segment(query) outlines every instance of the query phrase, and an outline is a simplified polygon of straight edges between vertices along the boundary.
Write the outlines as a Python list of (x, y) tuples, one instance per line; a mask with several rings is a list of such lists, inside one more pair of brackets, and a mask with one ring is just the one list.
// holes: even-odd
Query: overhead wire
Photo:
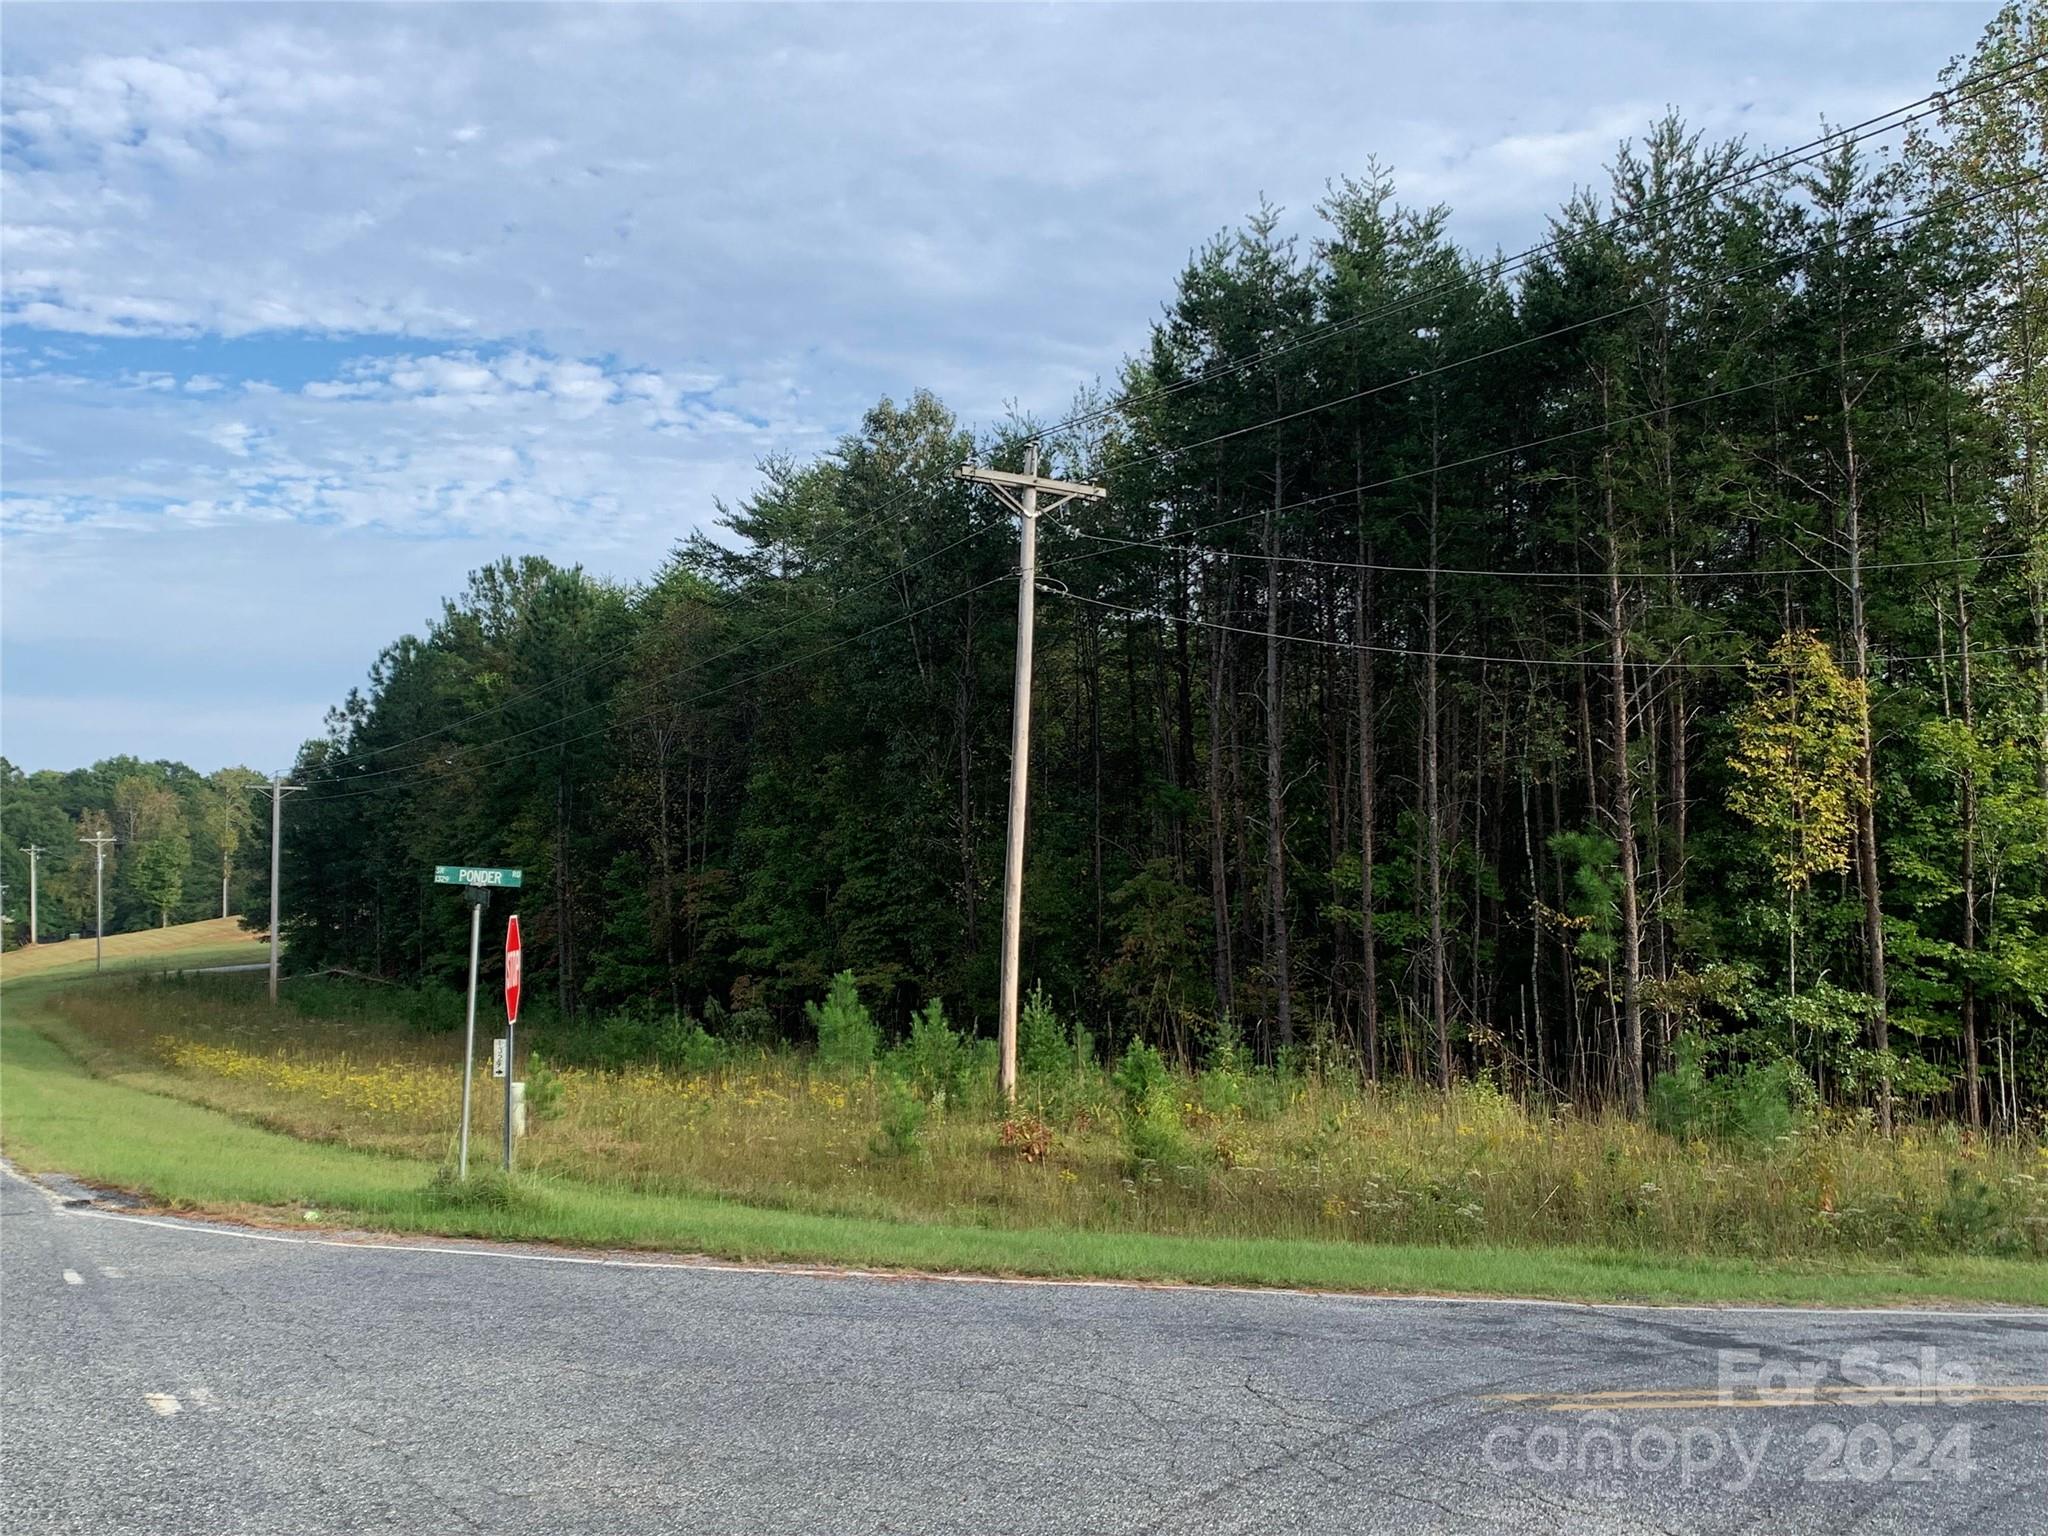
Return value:
[[(1419, 369), (1348, 394), (1310, 404), (1183, 444), (1171, 444), (1107, 464), (1103, 473), (1114, 474), (1232, 440), (1484, 362), (1669, 302), (1672, 293), (1664, 293), (1423, 369)], [(1874, 226), (1870, 235), (1884, 234), (1913, 221), (1933, 218), (1986, 199), (2048, 180), (2048, 168), (2001, 184), (1902, 214)], [(1696, 279), (1676, 285), (1674, 291), (1733, 281), (1774, 266), (1810, 259), (1818, 250), (1778, 254), (1741, 267), (1704, 272)]]
[[(1490, 264), (1495, 280), (1592, 233), (1604, 232), (1649, 215), (1707, 204), (1733, 188), (1827, 155), (1843, 142), (1856, 143), (1897, 130), (1944, 111), (1950, 103), (1969, 100), (2004, 87), (2010, 78), (2048, 59), (2047, 48), (1915, 100), (1746, 165), (1697, 189), (1689, 202), (1655, 201), (1641, 209), (1619, 212), (1585, 230), (1571, 230)], [(1281, 344), (1169, 383), (1128, 391), (1043, 429), (1031, 440), (1042, 443), (1061, 432), (1111, 416), (1132, 404), (1149, 402), (1244, 372), (1288, 353), (1388, 317), (1450, 291), (1450, 283), (1364, 314), (1336, 317)]]
[[(1726, 192), (1731, 184), (1741, 185), (1765, 175), (1794, 166), (1815, 155), (1835, 152), (1847, 145), (1853, 145), (1878, 134), (1892, 132), (1917, 120), (1913, 113), (1930, 103), (1966, 99), (1993, 89), (2006, 77), (2024, 69), (2044, 58), (2048, 58), (2048, 49), (2037, 54), (1946, 91), (1933, 93), (1903, 107), (1893, 109), (1845, 129), (1832, 131), (1806, 144), (1744, 167), (1742, 171), (1714, 181), (1699, 191), (1698, 199), (1702, 204)], [(1662, 297), (1655, 297), (1604, 315), (1577, 322), (1541, 336), (1522, 339), (1515, 343), (1397, 380), (1343, 397), (1298, 409), (1250, 426), (1232, 429), (1196, 443), (1171, 446), (1112, 467), (1116, 469), (1134, 467), (1138, 464), (1191, 451), (1218, 441), (1226, 440), (1271, 426), (1285, 423), (1319, 411), (1350, 403), (1375, 393), (1456, 367), (1468, 366), (1475, 362), (1485, 361), (1522, 346), (1526, 346), (1593, 324), (1668, 300)], [(1740, 387), (1673, 406), (1663, 406), (1654, 411), (1616, 419), (1542, 439), (1462, 460), (1451, 464), (1435, 466), (1406, 475), (1390, 477), (1384, 480), (1300, 500), (1272, 510), (1276, 513), (1296, 510), (1343, 497), (1358, 495), (1425, 474), (1442, 473), (1515, 452), (1520, 452), (1562, 441), (1594, 431), (1611, 430), (1665, 410), (1684, 409), (1758, 388), (1768, 387), (1821, 371), (1834, 365), (1830, 364), (1816, 369), (1811, 369)], [(386, 743), (326, 760), (322, 767), (335, 767), (354, 762), (360, 762), (427, 741), (463, 726), (502, 712), (515, 704), (540, 695), (596, 668), (630, 654), (643, 646), (646, 636), (641, 634), (626, 644), (584, 662), (566, 672), (554, 675), (524, 690), (497, 701), (471, 714), (443, 724), (398, 742)], [(1233, 374), (1268, 361), (1347, 329), (1369, 323), (1375, 318), (1397, 313), (1404, 309), (1426, 301), (1432, 295), (1426, 293), (1407, 296), (1393, 304), (1362, 316), (1346, 316), (1293, 338), (1284, 346), (1265, 350), (1251, 358), (1241, 359), (1221, 369), (1208, 369), (1173, 386), (1163, 386), (1152, 393), (1156, 395), (1170, 390), (1189, 387)], [(838, 602), (898, 579), (909, 572), (993, 530), (1000, 524), (990, 523), (972, 530), (938, 549), (891, 570), (842, 594), (827, 596), (826, 603), (828, 608), (836, 606)], [(504, 744), (521, 739), (587, 714), (601, 707), (607, 708), (616, 706), (617, 698), (611, 698), (541, 723), (493, 742), (462, 744), (453, 749), (458, 754)], [(687, 675), (722, 659), (754, 646), (816, 616), (814, 612), (796, 616), (772, 629), (725, 650), (691, 662), (679, 675)], [(1567, 232), (1553, 240), (1531, 247), (1515, 258), (1510, 258), (1494, 264), (1497, 273), (1526, 265), (1545, 253), (1557, 250), (1574, 240), (1582, 238), (1590, 231), (1577, 230)], [(834, 536), (846, 540), (858, 532), (872, 532), (898, 510), (914, 491), (915, 487), (907, 488), (859, 527), (838, 530)], [(1042, 441), (1054, 432), (1094, 419), (1141, 397), (1138, 393), (1128, 392), (1118, 400), (1094, 411), (1070, 418), (1023, 441)], [(1068, 528), (1067, 531), (1089, 538), (1112, 543), (1118, 548), (1154, 547), (1164, 549), (1173, 547), (1162, 541), (1115, 538), (1087, 533), (1083, 530)], [(1266, 515), (1269, 509), (1261, 508), (1254, 512), (1200, 526), (1188, 531), (1192, 533), (1204, 532)], [(1596, 226), (1595, 230), (1610, 228), (1647, 217), (1651, 210), (1643, 208), (1616, 215)], [(432, 759), (413, 764), (404, 764), (353, 776), (350, 782), (360, 782), (362, 778), (377, 777), (428, 766)], [(1461, 574), (1482, 575), (1527, 575), (1533, 578), (1566, 579), (1569, 573), (1535, 572), (1488, 572), (1472, 571)], [(1083, 552), (1046, 562), (1048, 566), (1065, 564), (1114, 552), (1113, 550)], [(991, 582), (957, 595), (955, 599), (947, 599), (885, 623), (898, 622), (916, 617), (934, 607), (981, 590)], [(1762, 267), (1784, 261), (1787, 257), (1776, 257), (1733, 272), (1722, 274), (1722, 281)], [(1917, 215), (1907, 215), (1892, 223), (1902, 222), (1904, 218), (1932, 216), (1939, 209), (1928, 209)], [(1204, 548), (1205, 552), (1238, 559), (1236, 552), (1214, 550)], [(546, 743), (535, 751), (553, 750), (569, 742)], [(1902, 348), (1890, 348), (1881, 353), (1868, 354), (1858, 362), (1871, 357), (1887, 355)], [(785, 662), (756, 675), (766, 675), (770, 672), (781, 670), (793, 662)], [(1958, 201), (1958, 205), (1991, 194), (1987, 191)], [(723, 685), (712, 693), (720, 692), (747, 679), (740, 679), (729, 685)], [(1309, 564), (1307, 557), (1252, 557), (1257, 558), (1281, 558), (1296, 559)], [(654, 679), (633, 686), (643, 686), (674, 678)], [(1805, 574), (1811, 571), (1812, 567), (1801, 567), (1798, 573)], [(1183, 552), (1194, 553), (1195, 549), (1183, 547)], [(1655, 573), (1659, 577), (1669, 576), (1669, 572)], [(839, 648), (837, 642), (825, 650)], [(1719, 575), (1724, 573), (1703, 573), (1699, 575)], [(575, 737), (568, 741), (582, 740), (586, 737)], [(846, 644), (861, 636), (850, 637)], [(1441, 574), (1458, 574), (1444, 570)], [(1882, 129), (1873, 125), (1886, 124)], [(1314, 562), (1336, 564), (1341, 562)], [(1684, 572), (1685, 576), (1696, 573)], [(1793, 574), (1789, 571), (1781, 574)]]
[[(493, 768), (546, 752), (551, 752), (634, 725), (667, 709), (687, 707), (844, 648), (879, 633), (1013, 579), (1014, 571), (992, 578), (809, 651), (720, 684), (684, 699), (664, 701), (655, 707), (562, 740), (549, 742), (508, 755), (463, 766), (478, 768)], [(405, 788), (403, 783), (320, 794), (321, 784), (308, 786), (316, 791), (313, 803), (326, 803)], [(586, 707), (579, 715), (610, 707), (617, 701), (608, 699)], [(433, 761), (406, 766), (411, 771), (436, 765)], [(341, 782), (354, 783), (375, 774), (366, 774)], [(438, 761), (444, 765), (451, 761), (453, 754)], [(558, 725), (576, 715), (550, 722)]]
[[(1477, 662), (1510, 666), (1606, 669), (1613, 665), (1611, 658), (1584, 658), (1517, 656), (1367, 643), (1281, 631), (1269, 634), (1267, 630), (1121, 603), (1076, 593), (1056, 583), (1041, 583), (1037, 589), (1046, 595), (1147, 620), (1343, 651), (1410, 658)], [(1684, 664), (1690, 669), (1749, 670), (1754, 664), (1748, 661), (1688, 660)], [(1886, 656), (1880, 653), (1873, 660), (1903, 664), (1944, 660), (1940, 655)], [(1972, 648), (1972, 657), (2030, 652), (2032, 647)], [(1659, 663), (1648, 658), (1629, 657), (1626, 664), (1637, 666)]]
[[(1857, 364), (1885, 359), (1910, 348), (1914, 343), (1906, 342), (1776, 375), (1672, 404), (1666, 404), (1442, 463), (1332, 491), (1195, 525), (1186, 533), (1197, 534), (1361, 495), (1428, 476), (1443, 474), (1637, 423), (1672, 411), (1685, 410), (1796, 381), (1838, 368), (1845, 362)], [(1110, 550), (1081, 552), (1040, 562), (1049, 569), (1100, 556), (1120, 548), (1142, 548), (1153, 541), (1117, 535), (1083, 535), (1113, 546)]]
[[(425, 741), (505, 710), (609, 662), (619, 660), (644, 646), (647, 636), (643, 633), (630, 642), (471, 714), (401, 741), (327, 760), (325, 766), (361, 761)], [(982, 525), (932, 551), (842, 593), (826, 595), (825, 606), (828, 611), (841, 602), (892, 582), (1001, 526), (994, 522)], [(818, 616), (807, 611), (725, 650), (689, 662), (685, 671), (695, 671), (752, 647)], [(372, 772), (378, 774), (405, 770), (407, 764)], [(514, 735), (525, 735), (543, 727), (538, 726)]]
[[(443, 723), (414, 736), (343, 755), (328, 761), (336, 763), (366, 760), (408, 747), (494, 715), (608, 663), (623, 659), (646, 645), (648, 636), (642, 632), (629, 641), (483, 707), (469, 715)], [(827, 606), (890, 581), (1000, 525), (991, 523), (845, 594), (827, 597)], [(881, 509), (855, 527), (835, 530), (826, 538), (844, 541), (856, 533), (874, 532), (918, 490), (914, 484), (899, 491)], [(755, 644), (793, 626), (807, 615), (803, 615), (750, 641)], [(721, 658), (716, 656), (705, 659), (703, 665)]]

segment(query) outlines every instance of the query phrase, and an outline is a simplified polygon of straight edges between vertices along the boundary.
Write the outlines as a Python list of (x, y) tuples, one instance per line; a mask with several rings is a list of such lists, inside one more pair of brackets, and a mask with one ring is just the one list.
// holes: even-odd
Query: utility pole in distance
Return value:
[(37, 864), (39, 856), (44, 850), (38, 845), (29, 845), (23, 849), (29, 860), (30, 881), (29, 885), (30, 911), (27, 943), (30, 947), (38, 943)]
[[(1016, 1055), (1021, 951), (1021, 912), (1026, 829), (1034, 641), (1037, 519), (1042, 511), (1053, 511), (1073, 500), (1100, 500), (1108, 494), (1103, 487), (1040, 477), (1038, 473), (1039, 453), (1036, 443), (1027, 446), (1025, 473), (1018, 474), (963, 464), (957, 472), (959, 478), (985, 486), (1020, 516), (1020, 558), (1012, 758), (1006, 848), (999, 1004), (999, 1085), (1005, 1101), (1014, 1101), (1017, 1077)], [(1041, 492), (1054, 498), (1041, 507)]]
[(117, 840), (110, 834), (102, 833), (87, 837), (80, 837), (79, 842), (94, 846), (96, 856), (95, 879), (95, 974), (100, 973), (102, 967), (103, 923), (103, 873), (106, 847)]
[(306, 787), (284, 783), (282, 776), (274, 776), (269, 784), (247, 786), (253, 789), (267, 789), (271, 797), (271, 847), (268, 994), (272, 1005), (277, 1002), (279, 979), (279, 895), (281, 860), (281, 808), (283, 795)]

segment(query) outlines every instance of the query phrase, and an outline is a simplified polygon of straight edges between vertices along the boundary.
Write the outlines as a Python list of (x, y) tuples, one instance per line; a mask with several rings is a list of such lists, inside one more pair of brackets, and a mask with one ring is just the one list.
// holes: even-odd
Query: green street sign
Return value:
[(454, 866), (436, 866), (435, 883), (483, 887), (504, 887), (517, 888), (522, 886), (523, 870), (515, 868), (509, 869)]

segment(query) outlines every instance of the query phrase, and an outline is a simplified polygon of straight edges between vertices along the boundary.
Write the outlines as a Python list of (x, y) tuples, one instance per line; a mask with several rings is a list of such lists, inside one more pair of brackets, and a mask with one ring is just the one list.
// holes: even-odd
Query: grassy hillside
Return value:
[[(243, 930), (240, 918), (225, 918), (106, 936), (102, 960), (107, 970), (128, 970), (258, 962), (268, 957), (264, 936)], [(89, 937), (11, 949), (0, 960), (0, 982), (79, 976), (93, 972), (95, 940)]]

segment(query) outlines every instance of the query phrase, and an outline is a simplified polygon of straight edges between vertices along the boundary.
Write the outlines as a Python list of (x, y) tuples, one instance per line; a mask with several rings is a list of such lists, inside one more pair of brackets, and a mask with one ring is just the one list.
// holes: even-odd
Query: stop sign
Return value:
[(516, 1022), (519, 1010), (522, 964), (522, 947), (518, 915), (514, 914), (508, 920), (505, 947), (505, 1005), (508, 1022)]

